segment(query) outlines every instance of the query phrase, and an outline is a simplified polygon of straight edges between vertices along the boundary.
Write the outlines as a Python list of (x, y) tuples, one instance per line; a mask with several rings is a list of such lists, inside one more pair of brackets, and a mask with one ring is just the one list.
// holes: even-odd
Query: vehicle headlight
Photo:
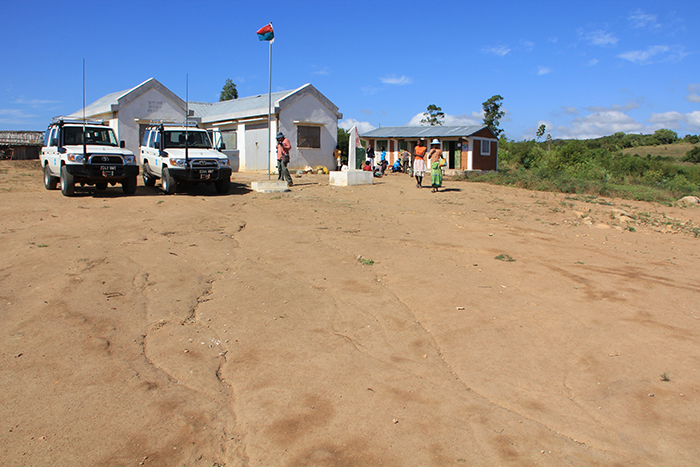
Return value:
[(185, 163), (185, 159), (182, 159), (170, 158), (169, 161), (170, 166), (179, 167), (183, 168), (186, 166)]
[(85, 159), (83, 154), (76, 154), (68, 153), (67, 156), (68, 161), (78, 163), (83, 163)]
[(135, 164), (136, 162), (135, 156), (131, 155), (131, 156), (126, 155), (128, 156), (124, 156), (124, 160), (125, 164)]
[(223, 160), (219, 160), (219, 163), (220, 167), (229, 167), (230, 165), (230, 161), (227, 159), (221, 159)]

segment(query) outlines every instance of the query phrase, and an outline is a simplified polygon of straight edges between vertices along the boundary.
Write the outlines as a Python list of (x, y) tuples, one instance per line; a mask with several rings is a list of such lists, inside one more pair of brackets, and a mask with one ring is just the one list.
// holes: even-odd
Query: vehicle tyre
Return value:
[(95, 183), (95, 187), (97, 191), (98, 190), (103, 191), (107, 189), (108, 185), (108, 183), (106, 182), (102, 182), (98, 183)]
[(136, 190), (137, 186), (137, 176), (132, 176), (127, 178), (122, 181), (122, 188), (124, 193), (128, 195), (134, 194)]
[(149, 171), (149, 166), (146, 162), (143, 166), (142, 171), (142, 175), (143, 181), (145, 186), (150, 187), (156, 186), (155, 185), (156, 181), (155, 177), (152, 176)]
[(229, 178), (225, 179), (219, 180), (215, 182), (215, 186), (217, 193), (223, 194), (227, 194), (229, 192), (230, 188), (230, 179)]
[(73, 175), (68, 172), (67, 167), (64, 165), (61, 167), (60, 178), (61, 191), (64, 196), (73, 196), (75, 188), (75, 179)]
[(162, 190), (167, 194), (174, 194), (177, 189), (177, 182), (171, 175), (168, 168), (164, 167), (162, 173)]
[(44, 182), (46, 190), (56, 190), (58, 182), (58, 177), (51, 175), (50, 169), (47, 163), (44, 168)]

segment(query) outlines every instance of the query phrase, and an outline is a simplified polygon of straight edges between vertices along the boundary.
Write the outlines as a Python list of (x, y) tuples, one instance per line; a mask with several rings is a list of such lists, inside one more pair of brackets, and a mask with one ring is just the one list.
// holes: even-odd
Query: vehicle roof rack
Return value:
[(58, 116), (53, 118), (51, 122), (53, 124), (63, 124), (68, 123), (92, 125), (106, 125), (103, 119), (97, 119), (93, 120), (78, 118), (70, 118), (62, 116)]
[(189, 121), (185, 122), (172, 119), (162, 119), (160, 120), (151, 120), (150, 125), (156, 125), (171, 126), (169, 127), (175, 126), (186, 127), (199, 128), (197, 122)]

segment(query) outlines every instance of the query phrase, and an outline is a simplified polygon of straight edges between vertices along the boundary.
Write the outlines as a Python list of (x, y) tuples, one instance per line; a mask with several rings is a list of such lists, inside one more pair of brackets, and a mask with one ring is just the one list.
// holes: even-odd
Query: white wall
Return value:
[[(335, 161), (333, 157), (333, 152), (337, 144), (337, 116), (312, 95), (308, 94), (299, 100), (281, 109), (279, 119), (280, 129), (290, 141), (292, 148), (289, 168), (294, 170), (301, 169), (308, 165), (314, 168), (318, 166), (326, 166), (332, 171), (335, 167)], [(297, 126), (293, 121), (307, 122), (321, 124), (321, 149), (303, 149), (297, 148)]]
[(181, 121), (185, 120), (184, 111), (176, 103), (170, 100), (164, 95), (156, 89), (150, 89), (123, 107), (120, 107), (118, 112), (119, 124), (118, 133), (120, 140), (124, 140), (126, 144), (126, 148), (138, 155), (140, 142), (139, 139), (139, 123), (134, 119), (173, 119)]

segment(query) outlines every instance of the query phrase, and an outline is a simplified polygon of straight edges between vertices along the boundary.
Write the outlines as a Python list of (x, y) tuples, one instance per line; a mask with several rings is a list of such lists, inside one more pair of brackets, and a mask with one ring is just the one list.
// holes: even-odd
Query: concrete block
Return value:
[(275, 180), (277, 181), (264, 181), (252, 182), (251, 185), (252, 190), (257, 192), (264, 193), (268, 193), (283, 192), (290, 191), (286, 181), (282, 180), (281, 181)]
[(373, 185), (373, 173), (368, 171), (349, 170), (347, 171), (332, 171), (329, 175), (329, 185), (334, 186), (344, 186), (367, 185)]

